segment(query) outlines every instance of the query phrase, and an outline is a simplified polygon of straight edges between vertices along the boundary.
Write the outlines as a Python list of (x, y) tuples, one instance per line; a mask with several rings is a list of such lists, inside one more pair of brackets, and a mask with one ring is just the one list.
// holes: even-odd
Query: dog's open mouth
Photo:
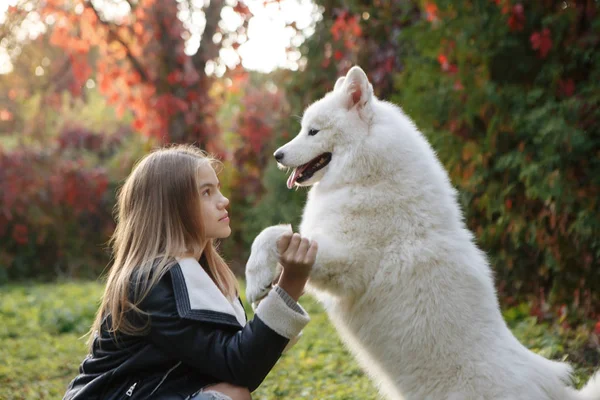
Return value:
[(332, 157), (332, 153), (328, 152), (322, 154), (305, 164), (299, 166), (295, 168), (290, 176), (287, 181), (287, 185), (288, 189), (291, 189), (295, 183), (301, 183), (309, 179), (319, 170), (325, 167), (330, 162)]

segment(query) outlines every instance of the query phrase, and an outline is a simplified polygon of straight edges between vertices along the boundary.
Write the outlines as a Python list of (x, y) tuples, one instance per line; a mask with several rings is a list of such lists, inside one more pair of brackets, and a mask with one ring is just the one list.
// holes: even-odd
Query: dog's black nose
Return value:
[(277, 151), (279, 152), (275, 152), (274, 155), (275, 159), (279, 162), (280, 161), (284, 158), (284, 153), (281, 151)]

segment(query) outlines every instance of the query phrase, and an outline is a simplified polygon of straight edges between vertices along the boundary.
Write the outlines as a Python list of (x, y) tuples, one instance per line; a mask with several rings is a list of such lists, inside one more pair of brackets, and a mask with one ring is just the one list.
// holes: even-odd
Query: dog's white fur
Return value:
[[(300, 134), (278, 150), (285, 156), (279, 161), (283, 166), (297, 167), (325, 152), (332, 152), (331, 163), (302, 185), (311, 185), (299, 233), (318, 242), (319, 249), (308, 287), (323, 304), (342, 338), (384, 395), (389, 399), (424, 400), (564, 400), (573, 399), (600, 400), (600, 377), (598, 373), (580, 393), (569, 386), (571, 368), (567, 364), (548, 360), (530, 351), (517, 341), (502, 318), (489, 265), (485, 255), (474, 243), (473, 236), (464, 223), (455, 190), (431, 147), (409, 118), (397, 106), (376, 99), (365, 73), (356, 66), (336, 82), (334, 90), (305, 110)], [(264, 230), (255, 240), (247, 267), (247, 294), (250, 301), (258, 300), (268, 290), (277, 270), (276, 239), (291, 226), (274, 226)], [(308, 136), (309, 129), (320, 130), (316, 135)]]

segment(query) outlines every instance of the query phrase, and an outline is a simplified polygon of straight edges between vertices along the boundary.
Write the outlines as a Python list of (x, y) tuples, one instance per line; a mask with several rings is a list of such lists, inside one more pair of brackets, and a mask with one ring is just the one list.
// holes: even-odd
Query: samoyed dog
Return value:
[[(571, 367), (567, 364), (548, 360), (528, 350), (510, 332), (500, 312), (491, 270), (485, 255), (476, 245), (472, 234), (465, 225), (455, 190), (430, 145), (411, 120), (397, 106), (377, 99), (365, 73), (358, 67), (353, 67), (346, 76), (338, 79), (332, 92), (305, 109), (299, 134), (274, 153), (279, 165), (293, 169), (286, 186), (311, 186), (300, 227), (300, 234), (318, 242), (319, 250), (307, 287), (323, 304), (341, 337), (384, 396), (390, 399), (425, 400), (600, 400), (600, 374), (596, 374), (582, 391), (576, 391), (570, 384)], [(276, 241), (291, 226), (277, 225), (266, 229), (255, 238), (246, 270), (248, 299), (255, 303), (266, 294), (278, 273)]]

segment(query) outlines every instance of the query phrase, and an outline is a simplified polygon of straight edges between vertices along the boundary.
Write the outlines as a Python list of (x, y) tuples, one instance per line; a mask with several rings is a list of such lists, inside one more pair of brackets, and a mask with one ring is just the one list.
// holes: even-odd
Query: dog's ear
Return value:
[[(373, 88), (363, 70), (359, 66), (354, 66), (349, 70), (343, 83), (343, 89), (348, 96), (348, 110), (357, 105), (359, 109), (362, 108), (370, 102), (373, 94)], [(337, 86), (342, 78), (340, 78), (336, 84)]]
[(338, 78), (334, 86), (334, 91), (339, 91), (342, 87), (345, 80), (345, 77), (342, 77)]

